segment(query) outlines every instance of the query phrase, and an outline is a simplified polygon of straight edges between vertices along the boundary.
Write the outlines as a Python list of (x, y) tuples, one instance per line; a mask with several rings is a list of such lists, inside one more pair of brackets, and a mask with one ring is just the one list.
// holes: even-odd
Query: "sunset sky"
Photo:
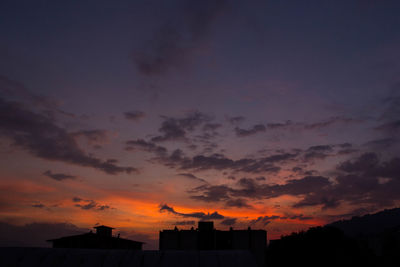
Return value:
[(86, 231), (98, 223), (111, 226), (124, 237), (147, 242), (146, 249), (157, 249), (158, 230), (163, 229), (196, 227), (198, 220), (213, 220), (217, 229), (242, 228), (266, 229), (269, 239), (313, 226), (398, 206), (400, 195), (400, 0), (283, 1), (273, 0), (214, 0), (60, 1), (2, 0), (0, 4), (0, 233), (4, 233), (0, 245), (24, 245), (15, 232), (24, 233), (34, 229), (38, 241), (59, 237), (66, 233)]

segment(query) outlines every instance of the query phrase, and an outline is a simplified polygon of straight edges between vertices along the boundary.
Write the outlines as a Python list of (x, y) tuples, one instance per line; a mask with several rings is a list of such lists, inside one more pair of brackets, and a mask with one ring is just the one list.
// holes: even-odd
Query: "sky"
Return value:
[(145, 249), (157, 249), (159, 230), (196, 228), (198, 220), (213, 220), (217, 229), (266, 229), (269, 239), (330, 222), (399, 206), (400, 199), (400, 32), (399, 1), (384, 0), (292, 1), (264, 0), (218, 0), (188, 1), (181, 0), (93, 1), (52, 1), (2, 0), (0, 4), (0, 231), (0, 246), (25, 245), (46, 246), (45, 240), (69, 234), (86, 232), (97, 224), (112, 226), (123, 237), (146, 242)]

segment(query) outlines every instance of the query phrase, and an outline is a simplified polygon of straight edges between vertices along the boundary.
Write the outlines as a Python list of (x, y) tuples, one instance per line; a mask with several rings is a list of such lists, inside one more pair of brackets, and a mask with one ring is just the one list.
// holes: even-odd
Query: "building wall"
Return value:
[(207, 229), (202, 231), (196, 230), (166, 230), (160, 231), (160, 250), (249, 250), (255, 257), (259, 266), (264, 266), (265, 262), (265, 257), (267, 238), (267, 234), (265, 230), (231, 230), (227, 231), (211, 230)]
[(180, 248), (179, 235), (179, 231), (173, 230), (162, 230), (164, 231), (160, 231), (159, 246), (160, 250), (179, 250)]
[(184, 231), (179, 231), (179, 246), (181, 250), (197, 250), (198, 248), (198, 232), (194, 230), (182, 230)]
[(245, 230), (232, 230), (232, 249), (250, 249), (250, 241), (251, 231)]

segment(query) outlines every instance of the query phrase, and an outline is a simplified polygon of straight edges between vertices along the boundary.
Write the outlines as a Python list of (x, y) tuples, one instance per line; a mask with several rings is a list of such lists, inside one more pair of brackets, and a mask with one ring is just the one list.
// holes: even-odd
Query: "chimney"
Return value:
[(102, 225), (100, 226), (94, 227), (96, 230), (96, 234), (101, 236), (108, 237), (112, 237), (112, 229), (114, 229), (114, 228)]

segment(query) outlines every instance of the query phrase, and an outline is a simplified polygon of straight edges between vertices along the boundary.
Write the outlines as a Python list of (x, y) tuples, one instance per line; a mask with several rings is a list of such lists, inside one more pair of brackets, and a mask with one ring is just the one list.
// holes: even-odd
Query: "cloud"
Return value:
[(338, 116), (334, 117), (332, 117), (324, 121), (314, 123), (308, 124), (310, 123), (305, 123), (304, 126), (305, 129), (319, 129), (324, 128), (330, 126), (334, 124), (341, 123), (351, 123), (360, 122), (360, 120), (356, 120), (356, 119)]
[(331, 152), (333, 151), (333, 147), (330, 145), (315, 145), (317, 146), (312, 146), (307, 149), (307, 151), (324, 152)]
[(47, 114), (48, 116), (53, 117), (56, 115), (63, 115), (71, 117), (74, 117), (74, 115), (70, 113), (60, 110), (58, 102), (48, 97), (36, 94), (31, 93), (23, 84), (17, 81), (10, 79), (6, 76), (0, 75), (0, 98), (8, 99), (13, 102), (19, 102), (23, 104), (23, 105), (32, 109), (40, 111)]
[(382, 124), (374, 128), (375, 130), (382, 131), (392, 134), (397, 133), (400, 129), (400, 120), (395, 120), (397, 121), (393, 121), (386, 123)]
[(73, 197), (72, 201), (75, 202), (79, 202), (84, 200), (78, 197)]
[(252, 225), (259, 223), (263, 224), (265, 226), (269, 224), (272, 220), (280, 219), (282, 217), (275, 215), (271, 215), (273, 216), (260, 216), (256, 219), (255, 220), (251, 220), (250, 223)]
[(225, 7), (225, 0), (218, 0), (216, 1), (207, 0), (198, 2), (187, 1), (178, 2), (177, 9), (172, 12), (170, 18), (159, 28), (155, 32), (151, 40), (148, 41), (143, 48), (135, 51), (133, 57), (135, 65), (140, 73), (147, 76), (161, 75), (166, 73), (172, 69), (178, 69), (188, 65), (193, 60), (192, 58), (198, 48), (205, 40), (216, 19), (221, 15)]
[(253, 135), (260, 132), (264, 132), (266, 131), (266, 127), (265, 126), (261, 124), (256, 124), (258, 125), (254, 125), (252, 128), (248, 129), (242, 129), (238, 127), (235, 128), (235, 132), (238, 137), (245, 137)]
[(134, 121), (138, 121), (145, 117), (147, 115), (144, 112), (140, 111), (132, 111), (130, 112), (126, 112), (124, 113), (124, 117), (128, 120)]
[(79, 131), (70, 133), (71, 136), (76, 137), (82, 137), (86, 139), (89, 145), (96, 145), (105, 143), (109, 141), (109, 135), (108, 131), (104, 130), (83, 130)]
[(226, 219), (220, 222), (222, 223), (220, 224), (230, 226), (236, 224), (237, 218), (228, 218), (230, 219)]
[(370, 152), (372, 153), (365, 153), (363, 154), (359, 157), (354, 160), (350, 161), (346, 161), (339, 164), (337, 168), (338, 169), (349, 173), (360, 172), (369, 172), (372, 170), (376, 169), (379, 163), (379, 160), (377, 154)]
[(245, 121), (246, 119), (245, 117), (241, 116), (236, 116), (232, 117), (226, 116), (226, 119), (230, 124), (235, 125), (239, 124)]
[(292, 121), (289, 120), (283, 123), (268, 123), (267, 126), (268, 129), (273, 129), (271, 130), (278, 129), (286, 129), (294, 124)]
[(91, 210), (104, 211), (110, 209), (115, 209), (108, 205), (104, 205), (100, 204), (93, 200), (87, 200), (77, 197), (75, 197), (71, 200), (75, 203), (75, 207), (78, 207), (84, 210)]
[(301, 122), (295, 122), (288, 120), (286, 122), (282, 123), (269, 123), (267, 124), (267, 128), (273, 130), (294, 130), (292, 131), (299, 130), (317, 130), (332, 126), (336, 124), (349, 124), (358, 123), (362, 122), (362, 120), (356, 119), (340, 116), (335, 116), (337, 117), (332, 117), (325, 120), (320, 121), (311, 123)]
[(174, 225), (178, 225), (182, 226), (187, 225), (194, 225), (195, 223), (196, 222), (192, 220), (190, 221), (177, 221), (174, 223), (172, 224)]
[(58, 181), (61, 181), (71, 179), (76, 179), (76, 176), (69, 175), (60, 173), (52, 173), (49, 169), (42, 174), (44, 175)]
[(294, 220), (299, 220), (303, 221), (306, 220), (310, 220), (314, 218), (310, 216), (305, 216), (302, 214), (290, 214), (288, 215), (282, 216), (278, 215), (264, 216), (260, 216), (256, 219), (255, 220), (251, 220), (250, 223), (252, 225), (261, 223), (262, 224), (265, 226), (275, 220), (289, 220), (287, 219)]
[(0, 238), (0, 247), (49, 247), (51, 244), (45, 240), (47, 240), (67, 236), (85, 233), (89, 232), (89, 229), (81, 228), (69, 223), (34, 223), (22, 225), (15, 225), (5, 222), (0, 222), (0, 236), (3, 238)]
[(206, 123), (205, 125), (204, 123), (203, 130), (204, 131), (214, 131), (219, 128), (222, 127), (222, 124), (218, 123)]
[(30, 205), (35, 208), (45, 208), (46, 206), (44, 204), (40, 203), (37, 203)]
[(380, 208), (389, 207), (397, 203), (400, 199), (399, 195), (400, 191), (400, 158), (396, 157), (383, 161), (379, 157), (376, 153), (365, 153), (357, 157), (338, 164), (337, 169), (340, 173), (335, 178), (335, 182), (318, 190), (312, 190), (312, 193), (306, 195), (304, 199), (297, 204), (298, 207), (321, 205), (323, 209), (335, 208), (344, 202), (360, 207), (372, 204)]
[(310, 220), (314, 218), (310, 216), (305, 216), (302, 214), (298, 214), (300, 215), (292, 215), (288, 218), (291, 219), (296, 220), (294, 219), (303, 220)]
[[(191, 194), (190, 198), (207, 202), (220, 202), (224, 201), (228, 204), (246, 205), (241, 201), (236, 200), (245, 198), (250, 199), (267, 199), (279, 197), (284, 195), (301, 196), (305, 198), (298, 203), (302, 203), (302, 207), (308, 204), (302, 201), (308, 201), (308, 198), (312, 198), (317, 195), (320, 197), (317, 193), (325, 190), (326, 187), (332, 186), (332, 185), (328, 178), (320, 176), (307, 176), (300, 179), (287, 180), (285, 184), (261, 184), (258, 180), (251, 178), (241, 178), (236, 184), (236, 186), (220, 185), (204, 185), (194, 188), (187, 193)], [(322, 204), (320, 200), (312, 202), (312, 205), (317, 205)]]
[(196, 127), (202, 124), (211, 120), (211, 117), (203, 113), (197, 111), (192, 113), (191, 113), (182, 118), (163, 117), (164, 121), (159, 129), (159, 131), (162, 135), (157, 136), (151, 139), (152, 142), (177, 141), (186, 141), (186, 134), (193, 131)]
[(229, 200), (224, 204), (228, 207), (245, 208), (252, 208), (252, 206), (247, 203), (247, 201), (241, 198), (236, 198), (238, 199), (231, 199)]
[(200, 181), (204, 183), (208, 183), (207, 181), (194, 175), (190, 173), (179, 173), (178, 175), (189, 179), (194, 180)]
[(95, 168), (109, 174), (116, 174), (124, 172), (130, 173), (138, 170), (132, 167), (121, 167), (107, 161), (103, 161), (87, 154), (78, 146), (73, 136), (64, 129), (58, 126), (53, 118), (35, 112), (28, 109), (19, 103), (6, 101), (0, 98), (0, 131), (0, 135), (8, 138), (13, 141), (14, 146), (24, 149), (34, 156), (45, 159), (55, 161), (60, 161), (76, 165)]
[(159, 209), (160, 212), (162, 212), (166, 211), (173, 214), (184, 217), (189, 218), (196, 218), (202, 220), (220, 220), (225, 218), (224, 216), (220, 214), (216, 211), (212, 213), (197, 212), (191, 213), (181, 213), (174, 210), (173, 207), (171, 207), (166, 204), (160, 204)]
[(155, 144), (151, 142), (148, 142), (142, 139), (138, 139), (136, 140), (130, 140), (126, 142), (126, 150), (129, 151), (136, 149), (139, 149), (148, 152), (154, 153), (159, 156), (161, 157), (166, 155), (167, 154), (167, 150), (166, 148)]
[(231, 170), (250, 173), (276, 173), (280, 171), (280, 168), (274, 164), (287, 162), (295, 159), (298, 154), (292, 153), (275, 154), (257, 159), (249, 158), (244, 158), (236, 160), (231, 159), (221, 154), (214, 154), (209, 156), (199, 155), (190, 158), (183, 155), (182, 151), (177, 150), (167, 157), (161, 157), (156, 160), (161, 163), (172, 168), (177, 168), (183, 170), (213, 170)]
[(194, 194), (192, 193), (202, 192), (202, 195), (191, 195), (190, 198), (203, 201), (206, 202), (217, 202), (226, 200), (230, 200), (230, 195), (231, 189), (229, 186), (225, 185), (215, 185), (211, 186), (207, 185), (203, 185), (195, 188), (189, 191), (189, 193)]
[(384, 150), (390, 148), (399, 142), (394, 138), (380, 138), (382, 139), (378, 139), (370, 140), (362, 145), (376, 151), (377, 150)]

